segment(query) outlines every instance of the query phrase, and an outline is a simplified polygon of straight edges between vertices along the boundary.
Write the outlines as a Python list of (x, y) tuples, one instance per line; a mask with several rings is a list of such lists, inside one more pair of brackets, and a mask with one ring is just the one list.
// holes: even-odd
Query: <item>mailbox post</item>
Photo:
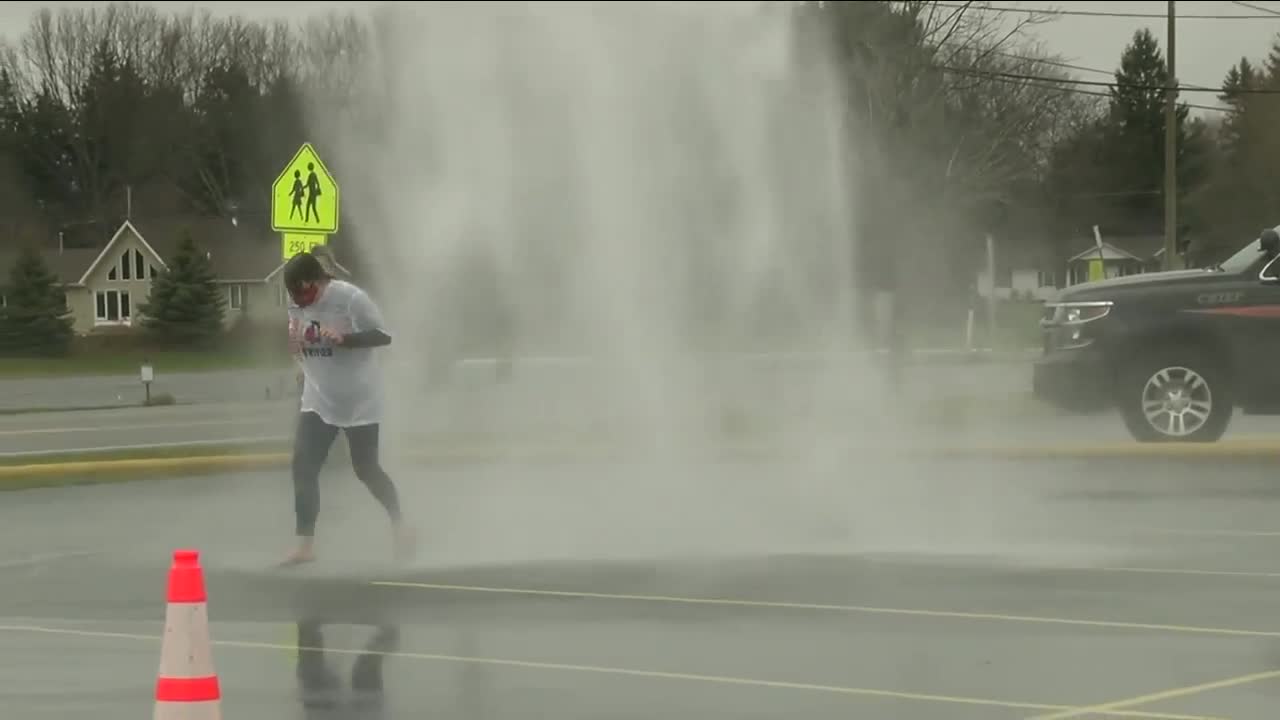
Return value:
[(144, 360), (140, 370), (141, 381), (144, 386), (145, 396), (145, 405), (150, 406), (151, 395), (150, 388), (154, 378), (154, 371), (150, 360)]

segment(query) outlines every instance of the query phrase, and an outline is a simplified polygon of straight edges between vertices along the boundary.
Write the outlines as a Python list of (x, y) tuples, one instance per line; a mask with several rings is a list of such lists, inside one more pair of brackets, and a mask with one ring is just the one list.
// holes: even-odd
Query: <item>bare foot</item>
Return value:
[(398, 561), (406, 561), (412, 559), (416, 552), (417, 539), (416, 534), (412, 528), (405, 526), (397, 526), (394, 530), (395, 556)]
[(281, 566), (294, 566), (309, 563), (315, 561), (315, 554), (310, 542), (304, 542), (281, 562)]

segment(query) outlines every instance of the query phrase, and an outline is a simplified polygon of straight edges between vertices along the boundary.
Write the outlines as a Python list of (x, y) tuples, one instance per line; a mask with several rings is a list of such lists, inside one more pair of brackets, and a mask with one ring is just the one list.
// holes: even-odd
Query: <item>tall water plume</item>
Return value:
[[(429, 358), (503, 354), (590, 356), (592, 370), (572, 388), (636, 438), (689, 438), (758, 401), (773, 403), (782, 392), (775, 378), (731, 374), (720, 352), (847, 349), (854, 329), (851, 275), (853, 201), (838, 87), (820, 56), (798, 52), (787, 11), (753, 3), (416, 3), (380, 10), (358, 76), (360, 105), (337, 121), (317, 122), (316, 131), (343, 170), (344, 219), (356, 225), (366, 255), (393, 301), (388, 307), (398, 333), (396, 387), (419, 387)], [(786, 397), (831, 398), (834, 388), (790, 378)], [(827, 375), (810, 366), (805, 375), (847, 386), (865, 378), (844, 363)]]
[[(830, 548), (886, 551), (1009, 547), (1013, 525), (1036, 524), (1043, 499), (971, 468), (969, 478), (939, 485), (938, 468), (875, 454), (913, 436), (873, 362), (860, 353), (854, 266), (858, 204), (859, 130), (845, 126), (846, 99), (837, 73), (818, 44), (799, 40), (786, 3), (475, 3), (405, 3), (375, 12), (369, 44), (356, 67), (354, 105), (313, 107), (315, 141), (341, 172), (344, 224), (358, 233), (362, 261), (394, 326), (388, 431), (401, 449), (425, 429), (514, 431), (519, 439), (557, 429), (562, 445), (589, 447), (600, 429), (626, 452), (610, 461), (555, 467), (521, 463), (491, 466), (465, 482), (447, 473), (424, 472), (422, 508), (457, 562), (525, 558)], [(431, 365), (470, 356), (515, 357), (514, 375), (505, 383), (467, 371), (425, 393)], [(760, 448), (759, 426), (790, 439), (788, 452), (736, 463), (707, 463), (689, 452), (739, 440)], [(576, 358), (555, 366), (547, 356)]]

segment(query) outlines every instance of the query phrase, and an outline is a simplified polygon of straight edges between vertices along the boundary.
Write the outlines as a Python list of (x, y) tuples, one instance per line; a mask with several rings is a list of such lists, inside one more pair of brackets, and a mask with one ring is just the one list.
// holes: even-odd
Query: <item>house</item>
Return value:
[[(238, 227), (224, 219), (182, 218), (178, 219), (136, 219), (123, 222), (102, 248), (41, 248), (47, 264), (63, 286), (74, 329), (79, 335), (101, 330), (135, 327), (139, 318), (138, 306), (146, 302), (154, 279), (168, 267), (167, 262), (175, 255), (185, 233), (190, 233), (198, 247), (204, 248), (218, 282), (226, 294), (225, 321), (228, 329), (245, 320), (254, 324), (276, 322), (284, 317), (286, 303), (281, 271), (284, 266), (280, 237), (269, 232)], [(6, 278), (18, 253), (14, 249), (0, 254), (0, 277)], [(347, 277), (350, 273), (335, 261), (330, 263), (338, 276)]]
[[(1063, 279), (1067, 287), (1093, 280), (1119, 277), (1161, 270), (1164, 254), (1164, 237), (1160, 234), (1103, 237), (1101, 254), (1096, 239), (1079, 239), (1070, 244), (1074, 253), (1065, 261), (1065, 275), (1057, 271), (1062, 268), (1060, 257), (1056, 261), (1046, 246), (1030, 242), (1020, 242), (1009, 247), (996, 246), (996, 281), (991, 283), (984, 266), (977, 274), (977, 292), (983, 299), (992, 295), (1001, 300), (1044, 300), (1052, 296)], [(985, 256), (979, 264), (985, 266)]]
[(1104, 236), (1100, 251), (1096, 240), (1075, 243), (1081, 249), (1067, 260), (1067, 285), (1074, 285), (1095, 280), (1121, 277), (1161, 270), (1164, 254), (1164, 235), (1147, 234), (1143, 235), (1117, 236), (1109, 238)]
[(1052, 254), (1047, 247), (1030, 240), (1007, 247), (995, 246), (995, 274), (994, 283), (988, 275), (985, 253), (981, 258), (982, 269), (977, 273), (976, 290), (978, 295), (983, 298), (994, 297), (1001, 300), (1043, 301), (1051, 296), (1057, 290), (1057, 274)]

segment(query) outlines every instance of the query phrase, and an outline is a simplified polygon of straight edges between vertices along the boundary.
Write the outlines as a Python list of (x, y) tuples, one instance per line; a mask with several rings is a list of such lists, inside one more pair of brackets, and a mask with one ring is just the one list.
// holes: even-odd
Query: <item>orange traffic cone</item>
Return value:
[(207, 599), (203, 574), (197, 550), (176, 550), (169, 575), (166, 618), (156, 690), (153, 720), (221, 720), (219, 681), (213, 667), (207, 611)]

